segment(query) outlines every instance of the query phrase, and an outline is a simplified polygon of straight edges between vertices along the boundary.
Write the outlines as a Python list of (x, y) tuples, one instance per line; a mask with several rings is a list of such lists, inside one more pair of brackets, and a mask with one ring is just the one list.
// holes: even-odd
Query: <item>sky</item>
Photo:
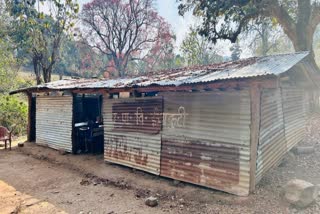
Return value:
[(177, 39), (176, 43), (177, 46), (181, 44), (183, 39), (185, 38), (185, 36), (188, 32), (189, 26), (195, 24), (195, 19), (190, 12), (183, 17), (179, 15), (178, 14), (178, 3), (174, 0), (156, 0), (156, 8), (157, 8), (160, 15), (161, 16), (172, 26), (172, 29), (176, 35)]

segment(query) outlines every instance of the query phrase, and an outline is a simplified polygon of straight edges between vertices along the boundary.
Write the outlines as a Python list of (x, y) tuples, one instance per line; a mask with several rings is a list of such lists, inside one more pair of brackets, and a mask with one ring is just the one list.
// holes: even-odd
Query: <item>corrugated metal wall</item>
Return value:
[(296, 87), (283, 86), (281, 91), (282, 93), (283, 109), (285, 125), (285, 135), (287, 143), (287, 151), (291, 150), (296, 144), (303, 140), (305, 135), (306, 115), (306, 111), (304, 105), (304, 91)]
[(105, 148), (104, 156), (106, 161), (120, 164), (143, 170), (158, 175), (160, 174), (160, 161), (161, 139), (162, 116), (163, 106), (163, 101), (162, 97), (156, 97), (152, 98), (143, 98), (113, 99), (104, 99), (103, 108)]
[(257, 155), (256, 184), (261, 180), (261, 179), (267, 172), (271, 168), (275, 165), (280, 161), (287, 150), (285, 135), (283, 114), (282, 107), (281, 97), (281, 93), (280, 89), (264, 89), (261, 93), (261, 101), (260, 120), (260, 124), (259, 141)]
[(251, 121), (249, 92), (246, 89), (241, 91), (223, 92), (187, 93), (163, 93), (164, 105), (161, 159), (161, 175), (175, 179), (214, 188), (239, 195), (247, 195), (249, 191), (250, 151), (250, 125)]
[(36, 143), (49, 146), (51, 148), (64, 150), (70, 152), (72, 151), (72, 106), (73, 100), (72, 96), (38, 96), (36, 99)]

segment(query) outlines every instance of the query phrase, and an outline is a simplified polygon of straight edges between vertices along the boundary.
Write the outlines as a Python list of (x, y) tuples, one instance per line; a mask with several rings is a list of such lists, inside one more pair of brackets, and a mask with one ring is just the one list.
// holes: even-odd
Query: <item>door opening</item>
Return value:
[(102, 106), (102, 95), (78, 94), (74, 96), (73, 109), (73, 153), (93, 153), (98, 154), (103, 153), (103, 145), (104, 141), (103, 134)]

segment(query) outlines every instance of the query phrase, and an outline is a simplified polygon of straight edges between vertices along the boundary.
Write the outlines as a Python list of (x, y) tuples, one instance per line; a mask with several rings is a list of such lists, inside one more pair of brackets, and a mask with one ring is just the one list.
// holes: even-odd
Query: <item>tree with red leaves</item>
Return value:
[(81, 15), (81, 18), (84, 25), (83, 34), (90, 46), (100, 51), (104, 54), (107, 55), (112, 62), (107, 66), (114, 67), (109, 70), (116, 70), (117, 76), (122, 77), (127, 75), (127, 69), (129, 61), (143, 60), (147, 59), (150, 54), (157, 55), (161, 49), (163, 42), (169, 41), (172, 37), (169, 29), (169, 25), (158, 14), (153, 7), (153, 0), (93, 0), (93, 1), (84, 5)]

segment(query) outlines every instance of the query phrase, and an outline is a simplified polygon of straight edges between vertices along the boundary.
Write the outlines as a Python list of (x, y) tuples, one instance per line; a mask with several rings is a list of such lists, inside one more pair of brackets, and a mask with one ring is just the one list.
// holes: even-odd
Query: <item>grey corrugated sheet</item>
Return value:
[(304, 103), (303, 105), (304, 97), (304, 91), (296, 87), (290, 86), (283, 86), (281, 91), (282, 93), (283, 111), (284, 115), (285, 127), (285, 135), (287, 143), (287, 151), (291, 150), (296, 144), (302, 141), (305, 135), (306, 123), (306, 113), (304, 109)]
[[(160, 173), (160, 168), (161, 132), (161, 121), (156, 118), (152, 118), (154, 114), (161, 117), (162, 113), (162, 97), (156, 97), (154, 98), (147, 98), (109, 99), (105, 98), (103, 105), (104, 131), (105, 148), (104, 157), (106, 161), (124, 165), (159, 175)], [(140, 121), (136, 121), (136, 114), (143, 112), (150, 112), (144, 114), (143, 122), (144, 124), (139, 127)], [(118, 115), (123, 122), (120, 121), (120, 125), (118, 125), (114, 118)], [(113, 105), (118, 105), (118, 107), (113, 110)], [(141, 108), (141, 111), (137, 110), (137, 108)], [(156, 123), (154, 126), (151, 124)], [(154, 109), (156, 107), (159, 109)]]
[(223, 92), (187, 93), (161, 93), (164, 99), (164, 112), (162, 138), (161, 163), (161, 176), (167, 177), (217, 189), (238, 195), (248, 195), (249, 191), (250, 157), (250, 125), (251, 121), (249, 92), (246, 89), (241, 91)]
[(313, 96), (312, 91), (304, 91), (304, 100), (303, 102), (304, 106), (304, 110), (307, 117), (312, 113), (313, 109), (312, 110), (313, 106), (313, 102), (312, 104), (313, 98)]
[(72, 100), (72, 96), (63, 96), (58, 97), (48, 96), (38, 96), (36, 99), (36, 143), (48, 146), (55, 149), (64, 150), (70, 152), (72, 151)]
[(19, 90), (10, 93), (15, 93), (27, 90), (48, 89), (55, 89), (62, 90), (66, 89), (111, 88), (121, 88), (137, 86), (138, 87), (144, 87), (154, 85), (165, 86), (172, 85), (177, 86), (185, 84), (193, 84), (207, 82), (213, 82), (219, 80), (260, 77), (261, 76), (274, 75), (276, 76), (287, 71), (307, 56), (309, 52), (301, 52), (297, 53), (275, 55), (256, 58), (255, 57), (232, 62), (227, 62), (209, 65), (188, 67), (176, 69), (157, 71), (146, 76), (142, 76), (129, 78), (115, 79), (72, 79), (55, 81), (34, 87)]
[(252, 64), (238, 68), (238, 67), (223, 70), (218, 72), (214, 72), (204, 76), (192, 78), (192, 80), (187, 81), (188, 83), (207, 82), (218, 80), (227, 79), (245, 78), (252, 77), (270, 75), (278, 75), (286, 71), (287, 71), (300, 61), (309, 54), (305, 52), (300, 52), (302, 53), (293, 54), (277, 55), (269, 56), (258, 58), (256, 62)]
[(280, 89), (264, 89), (261, 94), (261, 112), (260, 121), (259, 144), (257, 150), (258, 155), (257, 156), (256, 181), (257, 184), (263, 176), (267, 173), (269, 169), (276, 165), (282, 158), (287, 151), (287, 146), (285, 136), (284, 124), (282, 107), (281, 98), (281, 93)]

